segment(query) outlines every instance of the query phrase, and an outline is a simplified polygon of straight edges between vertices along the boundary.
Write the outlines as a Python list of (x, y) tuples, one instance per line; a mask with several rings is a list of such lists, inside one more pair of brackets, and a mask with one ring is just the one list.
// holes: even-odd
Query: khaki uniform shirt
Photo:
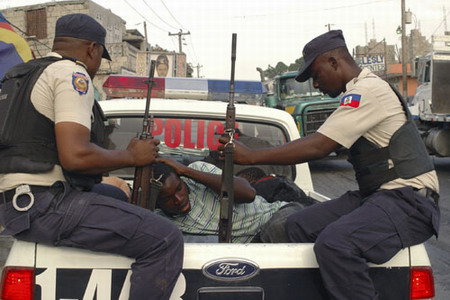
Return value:
[[(371, 72), (367, 69), (363, 69), (359, 76), (346, 84), (346, 93), (343, 95), (340, 106), (335, 111), (317, 131), (345, 147), (349, 148), (362, 136), (371, 142), (381, 147), (387, 146), (392, 136), (406, 121), (406, 115), (398, 98), (387, 83)], [(403, 179), (399, 178), (381, 185), (380, 189), (391, 189), (409, 186), (420, 189), (426, 187), (430, 188), (438, 192), (439, 187), (436, 172), (432, 171), (410, 179)]]
[[(92, 119), (92, 110), (94, 98), (94, 91), (91, 78), (84, 67), (69, 60), (63, 60), (51, 64), (45, 69), (37, 81), (31, 93), (31, 101), (38, 112), (49, 118), (56, 124), (60, 122), (72, 122), (80, 124), (86, 127), (90, 130)], [(65, 181), (60, 165), (56, 165), (53, 169), (47, 173), (35, 174), (12, 173), (10, 174), (0, 174), (0, 192), (14, 188), (21, 184), (49, 186), (58, 181)], [(62, 57), (59, 54), (53, 52), (48, 54), (48, 56)]]

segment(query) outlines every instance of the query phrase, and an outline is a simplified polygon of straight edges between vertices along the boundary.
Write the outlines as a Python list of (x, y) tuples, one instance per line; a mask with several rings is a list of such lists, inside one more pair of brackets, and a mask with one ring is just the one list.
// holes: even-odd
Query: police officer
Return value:
[(13, 236), (17, 239), (57, 246), (68, 246), (113, 253), (137, 259), (132, 267), (130, 299), (164, 299), (168, 299), (181, 270), (183, 255), (183, 241), (179, 230), (167, 220), (149, 211), (125, 202), (95, 192), (95, 185), (100, 182), (102, 173), (125, 167), (141, 166), (153, 163), (157, 154), (159, 141), (132, 139), (126, 150), (107, 150), (101, 147), (103, 124), (102, 113), (95, 101), (92, 80), (99, 68), (102, 58), (111, 59), (105, 47), (106, 30), (90, 16), (82, 14), (70, 14), (59, 18), (56, 23), (55, 36), (52, 52), (46, 57), (12, 67), (5, 76), (0, 97), (0, 221), (5, 229), (2, 234)]
[(314, 249), (320, 268), (323, 281), (331, 299), (379, 299), (368, 273), (367, 262), (381, 264), (392, 258), (400, 249), (421, 243), (437, 234), (440, 215), (438, 205), (438, 182), (434, 168), (407, 108), (400, 96), (384, 81), (367, 69), (360, 70), (348, 51), (341, 30), (333, 30), (317, 37), (305, 45), (303, 52), (305, 62), (295, 80), (302, 82), (312, 77), (314, 86), (332, 97), (341, 96), (340, 106), (314, 134), (274, 148), (250, 149), (235, 140), (234, 161), (241, 164), (288, 164), (305, 162), (324, 157), (343, 146), (349, 149), (349, 161), (353, 164), (359, 188), (359, 191), (350, 191), (338, 198), (308, 207), (291, 215), (286, 222), (286, 229), (291, 242), (315, 242)]

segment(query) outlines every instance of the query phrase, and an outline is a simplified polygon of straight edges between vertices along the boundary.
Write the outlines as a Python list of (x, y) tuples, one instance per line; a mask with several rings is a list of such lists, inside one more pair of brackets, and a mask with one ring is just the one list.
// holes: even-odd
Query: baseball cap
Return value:
[(345, 39), (341, 30), (331, 30), (315, 38), (308, 43), (304, 46), (303, 51), (304, 65), (299, 69), (299, 73), (295, 79), (300, 82), (306, 81), (310, 76), (310, 67), (311, 65), (317, 57), (329, 51), (339, 47), (346, 47)]
[(65, 15), (59, 18), (56, 23), (55, 30), (55, 37), (70, 37), (82, 39), (96, 42), (104, 47), (104, 49), (102, 57), (111, 61), (111, 58), (105, 46), (106, 31), (100, 23), (99, 23), (93, 18), (88, 15), (84, 14), (76, 13), (78, 14), (71, 14)]

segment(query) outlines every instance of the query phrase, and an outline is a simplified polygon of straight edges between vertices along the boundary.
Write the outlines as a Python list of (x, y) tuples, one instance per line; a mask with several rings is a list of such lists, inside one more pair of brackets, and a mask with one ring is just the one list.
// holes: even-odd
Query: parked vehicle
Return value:
[(310, 79), (304, 82), (297, 82), (295, 79), (299, 72), (289, 72), (275, 77), (271, 83), (265, 103), (267, 107), (273, 107), (285, 110), (292, 115), (296, 123), (301, 136), (305, 136), (315, 132), (325, 121), (328, 117), (339, 105), (339, 98), (331, 98), (313, 87), (312, 80)]
[(429, 153), (437, 156), (446, 157), (450, 157), (450, 57), (450, 35), (444, 36), (433, 36), (432, 44), (433, 48), (432, 52), (422, 57), (418, 58), (417, 62), (418, 86), (417, 91), (411, 103), (410, 111), (415, 119)]
[[(186, 243), (183, 269), (170, 299), (237, 299), (327, 299), (313, 250), (313, 244), (271, 244), (255, 243), (245, 244), (223, 243)], [(79, 299), (92, 300), (127, 299), (129, 291), (130, 266), (133, 260), (120, 256), (71, 248), (55, 247), (20, 241), (15, 241), (2, 274), (1, 299), (53, 300), (60, 299)], [(152, 99), (151, 110), (154, 117), (153, 135), (161, 141), (160, 154), (172, 157), (185, 164), (198, 160), (214, 159), (214, 152), (217, 148), (217, 138), (223, 131), (227, 103), (218, 101), (183, 99)], [(381, 299), (430, 299), (434, 297), (433, 274), (425, 246), (421, 244), (401, 251), (387, 263), (380, 265), (370, 264), (370, 273)], [(253, 147), (282, 144), (299, 138), (299, 132), (293, 118), (285, 111), (259, 106), (236, 104), (236, 117), (237, 139)], [(109, 149), (124, 148), (130, 139), (140, 130), (146, 100), (132, 99), (100, 101), (107, 120)], [(308, 164), (295, 165), (261, 166), (267, 173), (274, 173), (289, 177), (311, 197), (322, 202), (329, 199), (314, 191)], [(134, 168), (117, 170), (111, 174), (132, 181)], [(235, 171), (239, 171), (244, 166), (236, 166)]]

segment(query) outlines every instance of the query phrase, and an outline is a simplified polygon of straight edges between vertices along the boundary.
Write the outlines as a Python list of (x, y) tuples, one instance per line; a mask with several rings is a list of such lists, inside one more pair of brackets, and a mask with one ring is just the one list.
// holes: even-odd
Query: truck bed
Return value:
[[(318, 266), (313, 251), (313, 244), (208, 244), (186, 243), (183, 270), (170, 299), (323, 299), (327, 299), (320, 277)], [(56, 299), (127, 299), (129, 288), (130, 265), (134, 260), (119, 256), (63, 247), (52, 247), (19, 241), (15, 241), (5, 266), (36, 267), (36, 279), (35, 299), (49, 300)], [(409, 299), (409, 251), (411, 255), (411, 265), (429, 267), (430, 263), (423, 244), (404, 249), (384, 265), (371, 265), (370, 273), (380, 293), (380, 299)]]

